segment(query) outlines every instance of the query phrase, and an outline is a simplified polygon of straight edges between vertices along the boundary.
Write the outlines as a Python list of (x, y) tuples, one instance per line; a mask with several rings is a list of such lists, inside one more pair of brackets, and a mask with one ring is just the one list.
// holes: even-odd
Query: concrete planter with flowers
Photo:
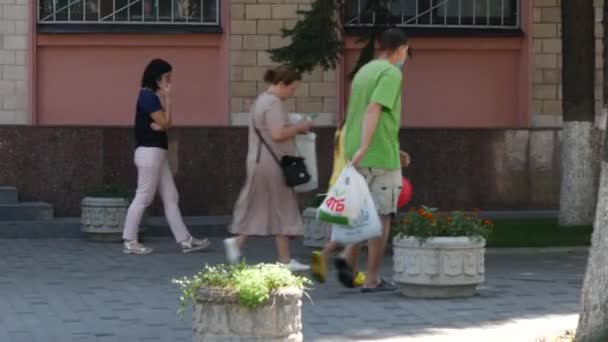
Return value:
[(309, 280), (293, 274), (284, 266), (273, 264), (263, 264), (249, 265), (242, 264), (238, 265), (220, 265), (213, 267), (206, 266), (204, 270), (192, 277), (172, 280), (181, 287), (181, 315), (188, 304), (193, 304), (193, 321), (194, 341), (200, 342), (207, 341), (239, 341), (299, 342), (304, 340), (302, 330), (301, 298), (306, 284), (310, 284)]
[[(131, 192), (127, 189), (115, 186), (106, 186), (90, 192), (81, 202), (81, 231), (88, 240), (99, 242), (121, 242), (127, 210), (133, 196)], [(147, 214), (145, 212), (140, 225), (140, 234), (146, 231)]]
[(310, 207), (305, 208), (302, 214), (304, 229), (304, 236), (303, 243), (305, 247), (319, 248), (323, 247), (330, 239), (331, 228), (331, 224), (320, 221), (317, 217), (317, 209), (322, 203), (326, 195), (327, 194), (317, 194), (312, 202)]
[(479, 284), (485, 282), (485, 240), (493, 224), (487, 220), (483, 220), (475, 213), (455, 212), (442, 214), (438, 214), (436, 209), (425, 207), (416, 210), (412, 210), (393, 228), (396, 235), (393, 239), (393, 263), (394, 279), (404, 296), (418, 298), (444, 298), (469, 297), (474, 295)]

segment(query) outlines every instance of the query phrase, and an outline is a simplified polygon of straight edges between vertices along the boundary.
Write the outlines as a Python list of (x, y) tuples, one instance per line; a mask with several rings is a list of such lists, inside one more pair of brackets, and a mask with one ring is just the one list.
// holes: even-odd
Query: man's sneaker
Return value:
[(210, 246), (210, 243), (208, 239), (198, 239), (191, 237), (190, 237), (188, 241), (183, 242), (179, 243), (183, 253), (188, 253), (196, 251), (203, 250)]
[(228, 238), (224, 240), (225, 252), (227, 261), (232, 264), (236, 264), (238, 263), (241, 256), (240, 250), (237, 244), (237, 240), (233, 237), (234, 238)]
[(137, 241), (125, 241), (124, 243), (124, 247), (123, 252), (129, 254), (135, 254), (142, 255), (151, 253), (153, 250), (152, 248), (146, 247), (142, 244)]
[(306, 271), (310, 269), (310, 266), (303, 264), (293, 259), (287, 264), (283, 264), (292, 272), (301, 272)]
[(338, 273), (338, 279), (340, 283), (344, 286), (348, 288), (353, 288), (356, 275), (354, 273), (351, 267), (344, 258), (340, 257), (334, 258), (335, 267)]

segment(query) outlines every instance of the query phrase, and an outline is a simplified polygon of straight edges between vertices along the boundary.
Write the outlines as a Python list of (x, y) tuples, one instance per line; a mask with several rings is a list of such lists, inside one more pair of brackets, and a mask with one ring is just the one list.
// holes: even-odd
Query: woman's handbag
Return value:
[(254, 128), (260, 140), (268, 150), (273, 158), (282, 170), (287, 187), (293, 187), (307, 183), (311, 178), (311, 177), (306, 167), (304, 158), (297, 156), (284, 155), (280, 160), (263, 137), (258, 128), (254, 124)]

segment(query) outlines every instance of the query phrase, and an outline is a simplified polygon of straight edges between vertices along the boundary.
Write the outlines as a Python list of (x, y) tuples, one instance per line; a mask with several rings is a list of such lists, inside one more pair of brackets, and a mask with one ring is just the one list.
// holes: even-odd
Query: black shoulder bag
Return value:
[(297, 156), (284, 155), (280, 160), (262, 136), (262, 134), (256, 126), (254, 121), (253, 126), (260, 140), (268, 150), (276, 162), (282, 170), (287, 187), (293, 187), (307, 183), (311, 178), (304, 162), (304, 158)]

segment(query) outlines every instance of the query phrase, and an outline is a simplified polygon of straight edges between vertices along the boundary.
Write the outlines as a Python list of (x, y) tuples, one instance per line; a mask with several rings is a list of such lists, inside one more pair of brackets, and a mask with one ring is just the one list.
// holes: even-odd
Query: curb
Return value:
[[(70, 217), (68, 218), (57, 218), (49, 220), (23, 221), (4, 221), (0, 222), (0, 239), (79, 239), (84, 238), (84, 234), (80, 231), (81, 225), (79, 217)], [(197, 216), (195, 217), (184, 217), (184, 221), (192, 235), (199, 237), (225, 237), (229, 235), (227, 227), (230, 222), (230, 217), (226, 216), (219, 216), (203, 217)], [(143, 237), (151, 237), (172, 236), (171, 231), (165, 219), (161, 217), (150, 217), (146, 222), (148, 228)]]

